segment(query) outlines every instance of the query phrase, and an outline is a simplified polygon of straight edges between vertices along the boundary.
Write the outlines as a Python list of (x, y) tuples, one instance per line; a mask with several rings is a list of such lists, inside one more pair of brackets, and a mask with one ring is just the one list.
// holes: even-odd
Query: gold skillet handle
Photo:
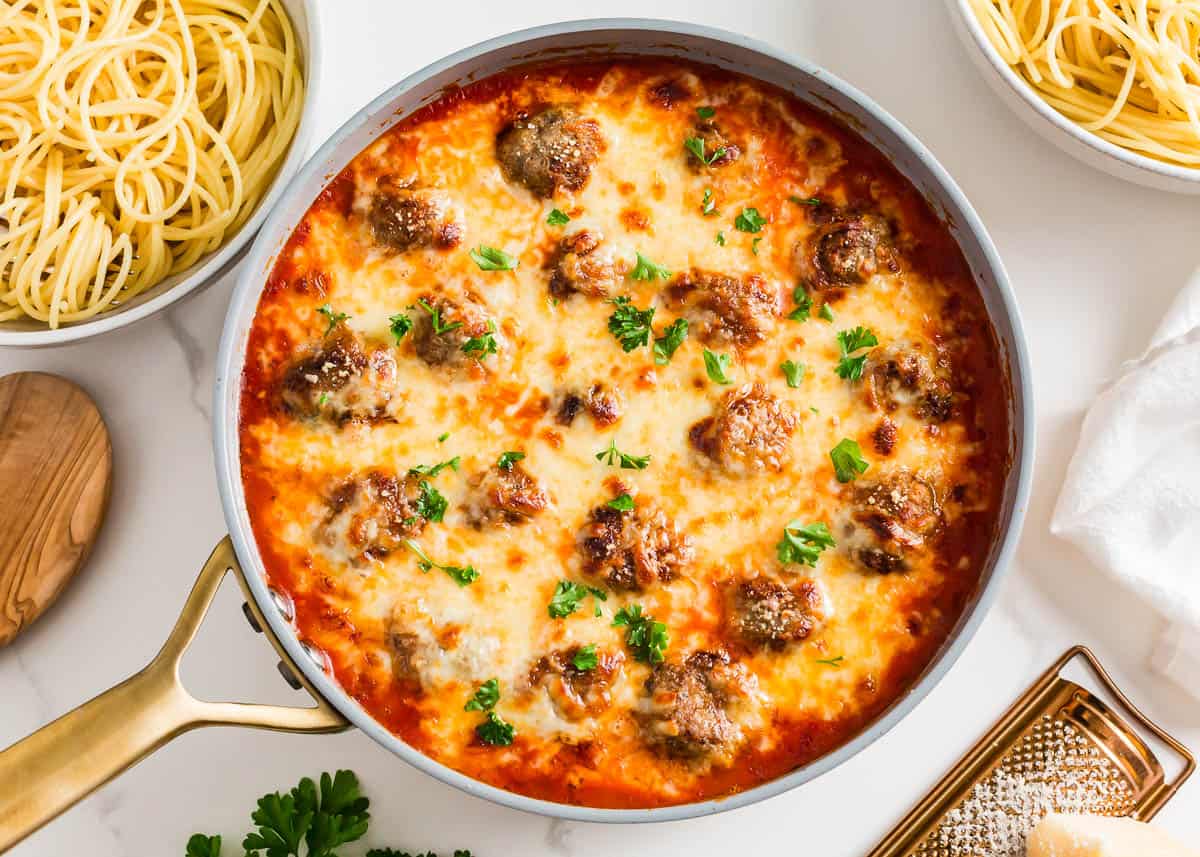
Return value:
[(199, 726), (236, 725), (294, 732), (333, 732), (347, 729), (350, 723), (316, 692), (299, 669), (292, 669), (316, 702), (315, 707), (302, 708), (249, 704), (204, 702), (190, 695), (180, 681), (178, 664), (193, 639), (226, 572), (234, 570), (256, 617), (285, 661), (291, 661), (258, 613), (228, 537), (219, 543), (204, 566), (172, 632), (154, 660), (140, 672), (0, 753), (0, 854), (177, 735)]

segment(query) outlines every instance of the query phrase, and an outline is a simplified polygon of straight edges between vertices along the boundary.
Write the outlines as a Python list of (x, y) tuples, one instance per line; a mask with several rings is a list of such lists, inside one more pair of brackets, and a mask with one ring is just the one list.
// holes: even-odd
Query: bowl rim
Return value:
[[(378, 119), (398, 95), (438, 74), (496, 52), (548, 37), (567, 37), (599, 32), (652, 34), (738, 48), (787, 65), (800, 76), (828, 84), (871, 116), (923, 165), (938, 188), (960, 213), (959, 230), (974, 241), (986, 270), (994, 280), (995, 297), (1012, 336), (1006, 362), (1013, 387), (1013, 445), (1007, 522), (996, 539), (987, 575), (972, 606), (961, 617), (941, 649), (914, 683), (866, 728), (835, 749), (808, 764), (742, 792), (689, 803), (641, 809), (617, 809), (582, 806), (534, 798), (482, 782), (440, 762), (387, 731), (306, 650), (296, 629), (274, 604), (244, 502), (239, 455), (240, 391), (247, 333), (270, 266), (295, 224), (286, 205), (277, 206), (254, 244), (231, 299), (221, 336), (213, 394), (213, 450), (225, 519), (249, 589), (285, 651), (317, 691), (372, 740), (418, 770), (469, 795), (513, 809), (566, 820), (609, 823), (665, 822), (705, 816), (743, 807), (774, 797), (827, 773), (875, 742), (911, 713), (946, 676), (986, 617), (1015, 556), (1031, 489), (1034, 452), (1034, 408), (1030, 358), (1014, 293), (993, 241), (960, 188), (916, 136), (862, 92), (816, 65), (762, 41), (714, 27), (663, 19), (601, 18), (560, 22), (507, 33), (459, 50), (402, 78), (353, 115), (320, 146), (292, 184), (297, 188), (332, 177), (327, 164), (357, 131)], [(401, 118), (391, 113), (379, 133)]]
[(103, 312), (84, 321), (67, 324), (56, 329), (42, 328), (31, 330), (6, 329), (0, 323), (0, 347), (34, 347), (64, 345), (106, 334), (143, 320), (210, 286), (231, 270), (243, 257), (278, 200), (306, 160), (315, 125), (315, 107), (318, 101), (323, 60), (324, 42), (319, 0), (296, 0), (304, 13), (304, 63), (305, 91), (300, 120), (284, 160), (250, 218), (221, 246), (194, 265), (181, 281), (148, 300), (124, 311)]
[(1200, 183), (1200, 167), (1191, 168), (1162, 161), (1119, 146), (1080, 126), (1050, 106), (1001, 56), (983, 31), (982, 27), (968, 0), (948, 0), (960, 17), (975, 46), (1001, 78), (1020, 98), (1042, 118), (1073, 139), (1098, 153), (1115, 159), (1127, 166), (1165, 178), (1188, 183)]

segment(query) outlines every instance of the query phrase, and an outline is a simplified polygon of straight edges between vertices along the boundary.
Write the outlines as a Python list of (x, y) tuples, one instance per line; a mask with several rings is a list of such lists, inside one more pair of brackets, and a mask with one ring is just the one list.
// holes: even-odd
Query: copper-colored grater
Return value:
[[(1025, 836), (1047, 812), (1088, 813), (1150, 820), (1194, 770), (1197, 763), (1187, 749), (1144, 716), (1122, 693), (1086, 647), (1075, 646), (1049, 668), (906, 817), (868, 857), (1023, 857)], [(1133, 721), (1158, 738), (1182, 758), (1185, 766), (1173, 782), (1167, 782), (1161, 764), (1136, 731), (1111, 707), (1083, 687), (1060, 676), (1062, 671), (1075, 657), (1082, 657), (1100, 682)]]

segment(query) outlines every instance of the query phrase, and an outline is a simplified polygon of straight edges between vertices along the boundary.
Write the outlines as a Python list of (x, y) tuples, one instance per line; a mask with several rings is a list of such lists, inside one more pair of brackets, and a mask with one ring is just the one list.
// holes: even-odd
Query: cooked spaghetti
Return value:
[(295, 33), (278, 0), (6, 0), (0, 4), (0, 320), (31, 318), (54, 328), (112, 310), (215, 250), (249, 218), (283, 159), (299, 123), (304, 88)]
[(1143, 155), (1182, 166), (1200, 167), (1200, 0), (971, 0), (971, 5), (985, 33), (1003, 60), (1013, 67), (1052, 108), (1104, 140)]

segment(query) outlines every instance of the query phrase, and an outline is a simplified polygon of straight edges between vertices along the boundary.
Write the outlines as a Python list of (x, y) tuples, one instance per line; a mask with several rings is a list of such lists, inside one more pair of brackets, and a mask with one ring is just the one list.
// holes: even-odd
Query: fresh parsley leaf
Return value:
[(589, 644), (578, 648), (572, 659), (572, 664), (576, 670), (583, 671), (589, 671), (594, 669), (598, 666), (599, 660), (596, 650), (596, 644)]
[(497, 353), (497, 345), (494, 335), (497, 329), (493, 320), (489, 319), (487, 323), (487, 332), (481, 336), (468, 338), (461, 346), (461, 351), (466, 354), (477, 356), (481, 361), (488, 355)]
[(782, 363), (780, 367), (785, 377), (788, 387), (793, 388), (799, 388), (805, 373), (805, 368), (804, 364), (795, 362), (791, 360), (787, 360)]
[(757, 209), (753, 207), (745, 207), (735, 220), (735, 227), (740, 231), (748, 233), (756, 233), (760, 232), (763, 226), (768, 222), (766, 218), (762, 217)]
[(700, 119), (711, 119), (715, 114), (715, 109), (710, 106), (701, 106), (696, 109), (696, 111)]
[[(417, 465), (410, 468), (408, 472), (414, 475), (423, 475), (431, 477), (435, 477), (444, 470), (448, 468), (456, 472), (459, 470), (461, 462), (461, 456), (456, 456), (445, 461), (432, 465)], [(449, 437), (448, 433), (443, 437)]]
[(796, 195), (792, 195), (788, 197), (791, 202), (798, 205), (819, 206), (823, 204), (822, 200), (816, 197), (802, 198)]
[(196, 833), (189, 838), (186, 845), (185, 857), (220, 857), (221, 847), (221, 836), (217, 835), (212, 836)]
[(498, 679), (492, 678), (480, 685), (465, 705), (463, 711), (487, 711), (493, 709), (499, 700), (500, 696), (500, 691)]
[(327, 392), (322, 392), (318, 398), (317, 403), (319, 406), (323, 406), (327, 404), (329, 400), (329, 396)]
[(752, 241), (752, 252), (755, 256), (759, 254), (759, 243), (763, 240), (762, 237), (755, 237)]
[(337, 857), (334, 849), (364, 836), (369, 822), (369, 800), (360, 794), (358, 781), (353, 772), (342, 770), (331, 776), (327, 773), (321, 774), (319, 791), (312, 779), (305, 778), (285, 796), (278, 793), (266, 795), (258, 801), (258, 807), (251, 816), (257, 831), (247, 835), (242, 843), (244, 851), (251, 856), (265, 850), (267, 857), (299, 857), (301, 841), (307, 846), (306, 857)]
[(616, 307), (608, 321), (608, 330), (617, 338), (625, 352), (629, 352), (637, 348), (648, 344), (652, 328), (652, 321), (655, 311), (653, 307), (642, 310), (633, 305), (628, 297), (621, 296), (608, 300)]
[(832, 322), (834, 319), (834, 314), (829, 304), (825, 303), (821, 307), (818, 313), (819, 317), (827, 321)]
[(442, 443), (450, 437), (450, 432), (445, 432), (439, 435), (437, 439), (439, 443)]
[(495, 746), (508, 746), (512, 744), (515, 732), (513, 725), (506, 722), (494, 711), (488, 711), (486, 720), (476, 727), (476, 734), (482, 742)]
[(629, 276), (634, 280), (651, 282), (658, 278), (665, 280), (670, 278), (671, 272), (666, 268), (655, 263), (640, 253), (636, 251), (636, 263)]
[(802, 322), (807, 321), (810, 317), (813, 301), (803, 285), (797, 285), (793, 291), (793, 300), (795, 304), (795, 308), (789, 313), (788, 318), (793, 321)]
[(852, 329), (840, 331), (837, 335), (841, 357), (836, 367), (836, 372), (841, 378), (849, 380), (857, 380), (861, 378), (867, 355), (853, 356), (854, 352), (873, 347), (878, 345), (878, 339), (869, 328), (859, 326)]
[(652, 348), (655, 364), (660, 365), (667, 365), (675, 353), (688, 336), (689, 324), (686, 319), (679, 318), (666, 327), (663, 331), (661, 336), (655, 338)]
[(826, 659), (817, 659), (816, 662), (817, 663), (837, 668), (840, 668), (845, 659), (843, 655), (840, 655), (835, 657)]
[(484, 245), (480, 245), (470, 251), (470, 256), (480, 269), (486, 271), (506, 271), (516, 269), (519, 265), (519, 259), (499, 249)]
[(711, 155), (706, 156), (705, 151), (705, 141), (700, 137), (690, 137), (685, 140), (684, 144), (684, 148), (706, 166), (711, 166), (726, 154), (726, 147), (720, 147), (713, 151)]
[(414, 504), (414, 508), (418, 515), (433, 523), (439, 523), (443, 521), (445, 513), (448, 507), (448, 500), (429, 482), (423, 479), (420, 483), (420, 495)]
[(713, 193), (711, 188), (706, 188), (703, 194), (701, 208), (702, 215), (706, 216), (714, 216), (720, 214), (716, 208)]
[(620, 610), (613, 619), (612, 627), (626, 626), (625, 642), (637, 660), (649, 664), (663, 663), (665, 651), (670, 643), (666, 625), (642, 614), (642, 605), (635, 604)]
[(718, 384), (727, 385), (732, 383), (731, 379), (727, 377), (726, 371), (730, 365), (732, 359), (729, 355), (714, 352), (706, 348), (703, 352), (703, 359), (708, 378)]
[(723, 231), (718, 231), (716, 235), (715, 242), (718, 246), (726, 246), (726, 240)]
[(506, 451), (500, 455), (497, 464), (498, 468), (504, 471), (511, 471), (515, 463), (523, 460), (526, 456), (525, 452), (515, 451)]
[(611, 467), (618, 462), (622, 469), (646, 469), (651, 459), (651, 455), (635, 456), (620, 452), (616, 447), (614, 438), (610, 443), (609, 447), (596, 454), (595, 458)]
[[(573, 614), (590, 594), (597, 601), (606, 601), (608, 596), (605, 591), (564, 579), (559, 581), (556, 587), (548, 606), (548, 615), (552, 618), (561, 619)], [(600, 616), (599, 604), (595, 604), (595, 615)]]
[(436, 335), (442, 335), (458, 328), (462, 327), (462, 322), (458, 321), (448, 324), (445, 323), (441, 316), (441, 309), (432, 306), (422, 299), (416, 303), (430, 315), (432, 332)]
[(407, 334), (411, 331), (413, 324), (412, 319), (405, 313), (389, 316), (390, 330), (397, 343), (400, 343)]
[(559, 209), (554, 207), (548, 215), (546, 219), (546, 224), (553, 226), (558, 226), (565, 225), (570, 222), (571, 218)]
[(480, 573), (470, 565), (463, 567), (444, 565), (434, 562), (416, 542), (410, 539), (405, 539), (404, 543), (418, 558), (418, 566), (422, 572), (429, 572), (433, 567), (443, 571), (460, 586), (469, 585), (480, 577)]
[(635, 507), (635, 501), (629, 493), (624, 493), (604, 504), (609, 508), (614, 510), (623, 512), (632, 511)]
[(830, 452), (830, 457), (834, 467), (837, 480), (841, 483), (845, 483), (855, 480), (857, 476), (867, 471), (870, 466), (863, 457), (860, 445), (855, 441), (844, 437)]
[(783, 537), (776, 547), (779, 562), (785, 564), (800, 564), (814, 567), (821, 552), (827, 548), (837, 546), (827, 525), (822, 522), (803, 524), (797, 519), (785, 525)]
[(346, 320), (350, 317), (348, 314), (334, 311), (328, 302), (317, 309), (317, 312), (325, 317), (328, 322), (324, 335), (328, 336), (336, 327), (340, 323)]

